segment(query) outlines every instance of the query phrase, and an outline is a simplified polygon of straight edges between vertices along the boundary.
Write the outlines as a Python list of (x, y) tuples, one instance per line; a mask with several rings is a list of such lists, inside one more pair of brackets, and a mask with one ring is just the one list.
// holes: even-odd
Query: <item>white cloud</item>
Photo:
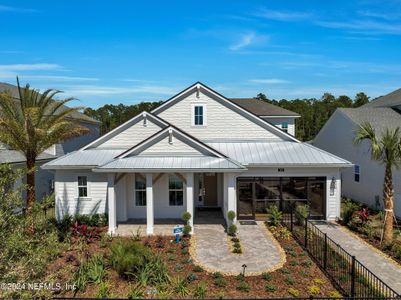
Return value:
[(256, 37), (255, 33), (250, 33), (242, 36), (238, 42), (234, 44), (229, 47), (230, 50), (235, 51), (239, 50), (250, 45), (254, 42)]
[(66, 76), (46, 75), (21, 75), (23, 76), (19, 76), (23, 79), (34, 79), (52, 81), (60, 81), (58, 82), (65, 81), (98, 81), (99, 79), (100, 78), (86, 77), (82, 77)]
[(57, 64), (37, 63), (39, 64), (14, 64), (0, 65), (0, 72), (12, 72), (27, 71), (48, 70), (57, 70), (61, 69), (61, 66)]
[(69, 94), (77, 96), (86, 96), (91, 95), (96, 96), (119, 95), (127, 94), (126, 95), (142, 93), (147, 94), (168, 95), (172, 95), (176, 93), (177, 89), (167, 86), (149, 85), (127, 86), (129, 87), (121, 86), (123, 87), (115, 86), (79, 85), (71, 85), (69, 86), (65, 86), (64, 91)]
[(372, 20), (356, 20), (354, 21), (320, 21), (316, 22), (317, 25), (328, 28), (337, 29), (356, 30), (356, 33), (381, 34), (388, 34), (401, 35), (401, 24), (381, 22)]
[(4, 5), (0, 5), (0, 12), (11, 12), (26, 13), (35, 12), (38, 10), (32, 9), (24, 8), (9, 6)]
[(312, 17), (311, 13), (300, 12), (288, 11), (281, 11), (264, 9), (254, 15), (267, 19), (278, 21), (283, 21), (290, 22), (304, 20)]
[(289, 81), (281, 79), (273, 78), (269, 78), (271, 79), (252, 79), (248, 81), (254, 83), (267, 84), (280, 84), (289, 83)]

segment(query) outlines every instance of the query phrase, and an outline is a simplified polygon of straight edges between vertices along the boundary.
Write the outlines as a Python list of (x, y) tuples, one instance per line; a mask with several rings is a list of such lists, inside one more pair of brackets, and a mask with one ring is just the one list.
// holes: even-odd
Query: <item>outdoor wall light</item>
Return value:
[(332, 177), (330, 185), (330, 196), (334, 196), (336, 187), (336, 178), (334, 177)]

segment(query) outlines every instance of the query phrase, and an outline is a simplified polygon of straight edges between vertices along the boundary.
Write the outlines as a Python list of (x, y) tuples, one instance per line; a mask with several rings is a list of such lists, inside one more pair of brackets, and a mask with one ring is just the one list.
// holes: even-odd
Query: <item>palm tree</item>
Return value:
[(71, 114), (82, 108), (69, 108), (63, 105), (75, 99), (71, 98), (63, 100), (57, 100), (53, 98), (61, 91), (51, 89), (47, 90), (42, 94), (37, 90), (30, 88), (29, 83), (22, 89), (17, 76), (18, 98), (14, 98), (10, 93), (0, 93), (0, 141), (14, 149), (23, 153), (26, 159), (27, 175), (26, 179), (27, 193), (27, 214), (31, 215), (33, 205), (35, 201), (35, 166), (38, 155), (56, 143), (60, 143), (70, 138), (82, 135), (88, 133), (88, 129), (79, 125), (71, 118)]
[(393, 238), (393, 221), (394, 215), (393, 211), (394, 203), (394, 191), (392, 173), (393, 168), (399, 168), (401, 161), (401, 135), (400, 128), (392, 129), (386, 129), (379, 137), (370, 123), (363, 123), (357, 131), (354, 142), (358, 144), (367, 139), (370, 143), (370, 148), (371, 158), (384, 164), (385, 168), (385, 173), (383, 191), (384, 209), (385, 207), (386, 215), (383, 237), (384, 242), (391, 242)]

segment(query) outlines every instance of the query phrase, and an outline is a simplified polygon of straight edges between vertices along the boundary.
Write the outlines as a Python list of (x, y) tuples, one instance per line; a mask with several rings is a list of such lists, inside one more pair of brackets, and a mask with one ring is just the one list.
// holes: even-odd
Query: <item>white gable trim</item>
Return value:
[(142, 152), (149, 147), (159, 141), (161, 137), (167, 137), (170, 133), (179, 137), (181, 141), (185, 142), (192, 146), (197, 150), (201, 152), (221, 158), (227, 158), (226, 156), (206, 145), (188, 135), (176, 128), (170, 125), (170, 126), (164, 129), (133, 147), (124, 152), (115, 158), (124, 158), (133, 154), (136, 155)]
[(161, 105), (152, 111), (151, 113), (156, 115), (169, 107), (177, 102), (185, 98), (185, 96), (191, 94), (195, 90), (198, 92), (202, 90), (202, 89), (208, 93), (213, 96), (214, 99), (219, 100), (225, 104), (229, 108), (233, 110), (237, 110), (241, 114), (260, 126), (264, 127), (265, 129), (270, 130), (277, 135), (296, 142), (301, 143), (301, 142), (293, 136), (285, 132), (278, 128), (274, 125), (270, 123), (266, 120), (259, 117), (238, 105), (222, 95), (203, 84), (199, 82), (197, 82), (181, 92), (167, 100)]
[(109, 140), (127, 129), (132, 126), (136, 124), (141, 120), (145, 120), (145, 122), (144, 126), (146, 126), (146, 122), (148, 119), (155, 123), (157, 125), (161, 127), (161, 128), (169, 126), (169, 124), (165, 121), (158, 117), (148, 112), (142, 112), (121, 125), (112, 130), (104, 135), (80, 149), (78, 150), (85, 150), (94, 147), (98, 146)]

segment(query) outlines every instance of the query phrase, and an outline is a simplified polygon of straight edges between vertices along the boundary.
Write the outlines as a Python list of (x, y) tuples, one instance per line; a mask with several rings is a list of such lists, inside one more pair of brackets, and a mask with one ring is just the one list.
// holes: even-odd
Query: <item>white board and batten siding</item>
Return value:
[[(107, 183), (107, 174), (94, 173), (89, 171), (81, 170), (83, 171), (73, 170), (57, 170), (55, 173), (55, 186), (57, 219), (62, 219), (64, 215), (89, 214), (101, 214), (106, 213)], [(87, 176), (88, 188), (88, 197), (84, 198), (78, 198), (78, 176)]]
[(157, 132), (161, 130), (161, 127), (147, 119), (146, 125), (145, 127), (142, 120), (131, 126), (125, 130), (106, 141), (98, 146), (96, 147), (99, 149), (127, 149), (132, 147), (136, 145), (149, 137)]
[(169, 142), (169, 137), (167, 136), (160, 141), (154, 144), (139, 154), (140, 155), (152, 155), (165, 153), (174, 154), (184, 154), (197, 155), (201, 155), (201, 153), (189, 145), (183, 142), (177, 138), (175, 137), (172, 138), (172, 143)]
[[(177, 127), (201, 140), (225, 139), (228, 140), (264, 140), (268, 139), (275, 140), (282, 140), (276, 135), (222, 104), (206, 95), (200, 92), (198, 98), (195, 91), (194, 93), (174, 104), (165, 110), (158, 113), (158, 116)], [(204, 105), (204, 114), (206, 117), (206, 125), (202, 126), (192, 126), (193, 111), (194, 104)]]

